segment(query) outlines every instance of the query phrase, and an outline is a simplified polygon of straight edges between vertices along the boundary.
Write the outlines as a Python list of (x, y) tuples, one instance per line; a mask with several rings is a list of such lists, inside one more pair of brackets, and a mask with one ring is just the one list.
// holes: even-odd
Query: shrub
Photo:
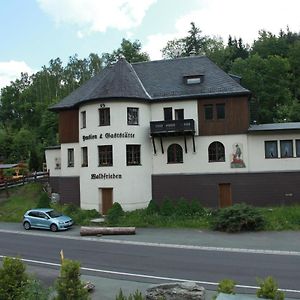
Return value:
[(13, 299), (18, 300), (25, 299), (24, 291), (28, 282), (28, 276), (25, 272), (26, 268), (22, 261), (18, 258), (4, 257), (3, 261), (3, 265), (0, 269), (0, 299), (11, 300)]
[(166, 216), (170, 216), (174, 214), (175, 210), (173, 203), (170, 199), (165, 199), (162, 204), (160, 210), (161, 215)]
[(80, 279), (80, 262), (64, 259), (61, 266), (60, 277), (56, 280), (55, 286), (57, 294), (56, 300), (81, 300), (90, 299), (88, 292), (84, 287), (84, 285)]
[(175, 214), (178, 216), (190, 216), (191, 214), (191, 208), (189, 203), (186, 199), (182, 198), (181, 198), (176, 202), (175, 209)]
[(117, 223), (122, 216), (124, 216), (124, 212), (121, 206), (118, 202), (115, 202), (112, 206), (108, 211), (107, 218), (107, 220), (109, 224), (113, 224)]
[(63, 207), (64, 213), (68, 215), (70, 215), (78, 212), (81, 209), (78, 206), (72, 203), (70, 204), (65, 204)]
[(264, 279), (265, 280), (259, 279), (257, 280), (259, 285), (259, 289), (257, 290), (256, 294), (258, 298), (272, 299), (277, 300), (283, 300), (285, 297), (283, 292), (278, 290), (278, 286), (277, 283), (273, 277), (269, 276)]
[(265, 223), (263, 216), (258, 209), (252, 207), (245, 204), (235, 204), (235, 205), (221, 209), (215, 212), (214, 219), (212, 223), (213, 230), (229, 232), (252, 231), (263, 230)]
[(204, 215), (206, 211), (200, 203), (200, 202), (194, 199), (193, 199), (190, 204), (190, 210), (192, 215), (195, 216), (202, 216)]
[(43, 192), (40, 196), (36, 207), (39, 208), (46, 208), (50, 207), (50, 200), (47, 193)]
[(77, 213), (74, 213), (70, 214), (72, 217), (75, 223), (83, 225), (87, 225), (89, 224), (91, 219), (100, 217), (100, 216), (99, 212), (94, 209), (90, 210), (84, 210), (78, 209)]
[(116, 297), (116, 300), (143, 300), (145, 299), (142, 294), (139, 290), (136, 290), (134, 294), (130, 294), (127, 298), (123, 293), (121, 289), (120, 288), (119, 293)]
[(30, 279), (28, 282), (27, 286), (25, 287), (24, 294), (24, 299), (29, 300), (46, 300), (50, 299), (51, 288), (46, 288), (42, 286), (41, 282), (35, 279)]
[(217, 291), (218, 293), (235, 294), (234, 287), (235, 289), (235, 284), (236, 284), (233, 280), (229, 279), (224, 279), (219, 283)]
[(146, 209), (146, 213), (149, 215), (157, 213), (159, 213), (159, 207), (156, 202), (155, 202), (152, 200), (151, 199)]

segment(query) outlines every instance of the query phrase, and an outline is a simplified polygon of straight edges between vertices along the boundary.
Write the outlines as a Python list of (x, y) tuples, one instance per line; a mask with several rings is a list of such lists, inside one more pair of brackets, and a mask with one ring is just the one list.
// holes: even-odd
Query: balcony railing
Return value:
[(178, 120), (158, 121), (154, 121), (150, 122), (150, 132), (151, 136), (166, 136), (187, 135), (193, 135), (195, 132), (195, 123), (193, 119), (184, 119), (182, 120)]

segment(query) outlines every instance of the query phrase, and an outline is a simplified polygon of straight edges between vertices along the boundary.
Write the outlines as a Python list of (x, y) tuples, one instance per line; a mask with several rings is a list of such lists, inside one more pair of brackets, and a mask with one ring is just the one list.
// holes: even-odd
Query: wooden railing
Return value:
[(16, 178), (14, 178), (4, 179), (0, 181), (0, 190), (2, 190), (17, 186), (26, 184), (32, 182), (48, 182), (49, 178), (49, 172), (37, 172), (29, 175), (19, 176)]
[(181, 120), (177, 120), (159, 121), (151, 121), (150, 124), (150, 134), (151, 136), (160, 135), (175, 135), (190, 134), (194, 134), (195, 130), (195, 123), (193, 119), (185, 119)]

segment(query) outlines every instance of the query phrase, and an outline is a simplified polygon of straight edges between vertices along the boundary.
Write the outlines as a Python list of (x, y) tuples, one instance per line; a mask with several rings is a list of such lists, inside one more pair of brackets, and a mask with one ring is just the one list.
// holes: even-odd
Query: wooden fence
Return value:
[(8, 179), (4, 179), (4, 180), (0, 182), (0, 190), (6, 190), (9, 188), (10, 188), (26, 184), (32, 182), (48, 182), (49, 180), (49, 172), (37, 172), (26, 176), (24, 175), (17, 178)]

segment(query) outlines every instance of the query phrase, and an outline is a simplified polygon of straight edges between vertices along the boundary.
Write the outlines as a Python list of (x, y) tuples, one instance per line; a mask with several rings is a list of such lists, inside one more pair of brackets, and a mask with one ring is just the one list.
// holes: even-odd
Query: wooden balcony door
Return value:
[(232, 205), (232, 201), (231, 184), (229, 183), (222, 183), (220, 184), (219, 185), (219, 207), (222, 208), (227, 207)]

